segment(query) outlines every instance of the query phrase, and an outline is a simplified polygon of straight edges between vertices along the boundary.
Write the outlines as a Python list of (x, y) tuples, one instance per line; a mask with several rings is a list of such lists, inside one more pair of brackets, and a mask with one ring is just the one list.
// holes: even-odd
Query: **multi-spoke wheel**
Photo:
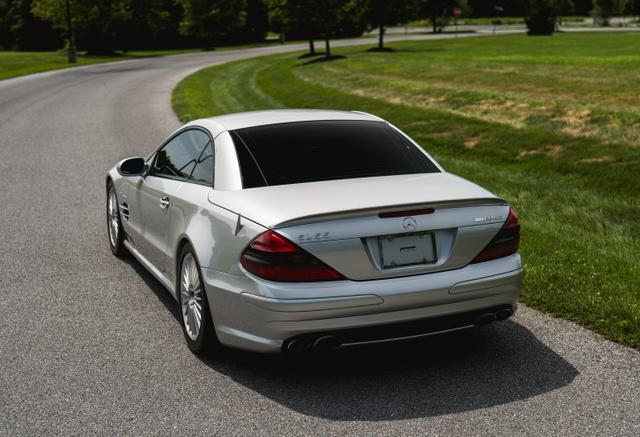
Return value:
[(183, 321), (186, 333), (190, 339), (195, 341), (199, 336), (202, 324), (203, 301), (202, 300), (202, 288), (197, 267), (192, 253), (187, 253), (184, 257), (182, 263), (182, 269), (180, 289), (181, 291), (181, 306)]
[(181, 260), (178, 281), (179, 302), (183, 329), (188, 346), (195, 353), (200, 354), (218, 345), (212, 320), (197, 260), (191, 248), (186, 244), (181, 253)]
[(109, 182), (107, 190), (107, 209), (106, 213), (107, 223), (107, 228), (111, 250), (115, 255), (120, 256), (124, 255), (125, 251), (125, 248), (123, 244), (123, 232), (116, 192), (113, 184)]

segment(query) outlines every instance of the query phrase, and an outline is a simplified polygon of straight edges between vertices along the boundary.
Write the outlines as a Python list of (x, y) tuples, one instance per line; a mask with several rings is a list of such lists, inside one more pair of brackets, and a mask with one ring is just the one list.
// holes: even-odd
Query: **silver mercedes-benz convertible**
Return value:
[(202, 353), (223, 345), (262, 352), (299, 352), (312, 349), (329, 350), (356, 345), (406, 339), (463, 329), (508, 318), (514, 313), (524, 271), (518, 251), (520, 225), (516, 213), (503, 199), (468, 181), (445, 171), (430, 155), (392, 124), (367, 113), (313, 110), (276, 110), (234, 114), (193, 121), (178, 129), (147, 158), (126, 158), (110, 170), (106, 179), (108, 237), (114, 255), (131, 254), (159, 280), (178, 301), (185, 338), (192, 352)]

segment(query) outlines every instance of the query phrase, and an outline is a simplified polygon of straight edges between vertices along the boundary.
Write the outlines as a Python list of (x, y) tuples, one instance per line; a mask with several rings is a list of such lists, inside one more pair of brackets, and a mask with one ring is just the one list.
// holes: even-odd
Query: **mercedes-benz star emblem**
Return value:
[(417, 227), (417, 225), (416, 220), (412, 217), (405, 217), (403, 220), (402, 225), (404, 230), (407, 231), (414, 231)]

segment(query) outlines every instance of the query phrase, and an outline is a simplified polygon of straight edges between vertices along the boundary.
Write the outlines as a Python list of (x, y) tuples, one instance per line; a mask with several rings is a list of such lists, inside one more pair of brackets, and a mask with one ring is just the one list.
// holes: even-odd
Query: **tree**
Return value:
[[(51, 22), (55, 28), (64, 29), (68, 28), (66, 6), (68, 1), (70, 9), (70, 27), (77, 36), (79, 46), (91, 54), (100, 53), (112, 53), (116, 45), (116, 30), (124, 22), (131, 19), (131, 0), (36, 0), (32, 7), (32, 12), (36, 16)], [(73, 34), (67, 37), (73, 41)]]
[(0, 49), (4, 49), (6, 50), (12, 47), (14, 39), (12, 33), (10, 29), (13, 17), (9, 13), (11, 5), (9, 1), (4, 0), (0, 0)]
[(361, 10), (361, 2), (357, 0), (269, 0), (270, 18), (274, 29), (300, 35), (309, 41), (309, 54), (316, 54), (314, 39), (320, 37), (325, 40), (325, 57), (331, 57), (330, 38), (335, 36), (358, 32), (357, 27), (360, 22)]
[(573, 0), (574, 7), (575, 11), (574, 13), (577, 15), (581, 16), (585, 16), (590, 15), (592, 10), (593, 10), (593, 0)]
[(604, 26), (608, 26), (610, 22), (610, 18), (615, 14), (617, 4), (616, 0), (594, 0), (594, 12), (596, 17), (600, 20), (600, 24)]
[(185, 35), (204, 39), (207, 49), (211, 49), (217, 45), (225, 39), (227, 39), (244, 26), (245, 22), (247, 6), (246, 0), (178, 0), (183, 7), (184, 11), (183, 17), (180, 23), (180, 32)]
[(43, 21), (32, 15), (31, 11), (33, 0), (0, 0), (0, 49), (29, 50), (54, 50), (60, 48), (62, 44), (60, 31), (54, 29), (49, 22)]
[(331, 37), (335, 35), (346, 16), (354, 15), (359, 13), (359, 2), (352, 0), (309, 0), (307, 4), (315, 4), (315, 10), (320, 20), (320, 27), (325, 43), (325, 54), (326, 58), (332, 58), (330, 42)]
[(192, 37), (183, 35), (179, 29), (183, 14), (183, 6), (174, 0), (163, 0), (161, 10), (166, 15), (158, 28), (153, 32), (142, 35), (138, 34), (132, 37), (136, 40), (136, 49), (139, 44), (141, 48), (192, 48), (202, 44), (202, 41)]
[(140, 48), (149, 46), (152, 39), (162, 31), (171, 25), (170, 0), (135, 0), (130, 3), (126, 20), (120, 20), (114, 23), (113, 29), (114, 33), (115, 47), (126, 51), (132, 48)]
[(433, 33), (439, 32), (449, 21), (455, 7), (459, 7), (464, 10), (468, 8), (466, 0), (422, 0), (422, 9), (431, 22), (433, 27)]
[[(318, 15), (310, 12), (306, 1), (302, 0), (267, 0), (267, 4), (269, 11), (269, 19), (273, 30), (288, 33), (295, 36), (297, 33), (309, 41), (309, 54), (315, 56), (316, 52), (314, 40), (321, 34), (320, 27), (320, 20)], [(310, 2), (315, 5), (316, 1)]]
[(365, 0), (364, 19), (366, 24), (372, 29), (377, 28), (379, 33), (378, 46), (378, 50), (384, 50), (384, 35), (387, 27), (407, 22), (417, 13), (417, 2), (413, 0)]
[(447, 0), (426, 0), (425, 5), (428, 17), (431, 21), (433, 29), (433, 33), (437, 33), (439, 29), (438, 22), (439, 17), (444, 16), (445, 4), (450, 2)]
[(557, 21), (558, 25), (562, 24), (562, 16), (570, 15), (575, 11), (575, 7), (572, 0), (555, 0), (555, 14), (557, 17)]
[(594, 0), (594, 11), (596, 16), (600, 19), (603, 26), (608, 26), (611, 16), (614, 15), (615, 10), (616, 2), (615, 0)]
[(337, 21), (333, 27), (333, 36), (337, 38), (350, 37), (358, 37), (363, 34), (367, 27), (364, 19), (365, 3), (366, 0), (348, 0), (342, 3), (337, 15)]
[(347, 3), (343, 0), (319, 0), (315, 1), (309, 0), (309, 6), (314, 5), (313, 13), (319, 18), (319, 26), (325, 42), (325, 58), (331, 58), (331, 51), (330, 40), (333, 29), (340, 15), (340, 7)]
[(554, 0), (530, 0), (527, 10), (527, 14), (525, 20), (528, 30), (528, 35), (551, 35), (554, 33), (557, 13), (557, 8)]
[(640, 0), (630, 0), (627, 4), (625, 10), (625, 14), (628, 15), (640, 15)]
[(246, 17), (244, 26), (240, 31), (242, 41), (251, 42), (264, 40), (266, 34), (269, 29), (268, 11), (267, 6), (263, 0), (248, 0), (247, 3)]

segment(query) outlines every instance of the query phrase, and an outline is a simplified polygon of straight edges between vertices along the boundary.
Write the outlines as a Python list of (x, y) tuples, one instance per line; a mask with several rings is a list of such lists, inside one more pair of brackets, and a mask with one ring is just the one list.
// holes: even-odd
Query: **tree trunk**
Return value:
[(72, 27), (71, 15), (70, 4), (70, 0), (66, 0), (66, 30), (68, 41), (68, 48), (67, 57), (68, 63), (77, 63), (76, 54), (75, 40), (74, 33)]
[(383, 50), (384, 46), (384, 37), (385, 29), (383, 24), (380, 24), (379, 27), (379, 37), (378, 46), (379, 50)]
[(326, 0), (324, 3), (323, 27), (325, 40), (325, 55), (327, 59), (331, 58), (330, 35), (331, 37), (331, 25), (329, 15), (329, 9)]
[(437, 15), (434, 11), (434, 14), (432, 15), (433, 33), (437, 33)]
[(206, 44), (205, 51), (211, 51), (215, 50), (216, 40), (214, 36), (212, 35), (208, 35), (206, 39)]
[(312, 37), (311, 39), (310, 37), (309, 42), (309, 53), (310, 55), (314, 55), (316, 54), (315, 43)]
[(75, 43), (75, 38), (73, 34), (74, 33), (72, 33), (69, 38), (68, 43), (68, 48), (67, 57), (68, 63), (76, 63), (77, 61), (77, 55)]

